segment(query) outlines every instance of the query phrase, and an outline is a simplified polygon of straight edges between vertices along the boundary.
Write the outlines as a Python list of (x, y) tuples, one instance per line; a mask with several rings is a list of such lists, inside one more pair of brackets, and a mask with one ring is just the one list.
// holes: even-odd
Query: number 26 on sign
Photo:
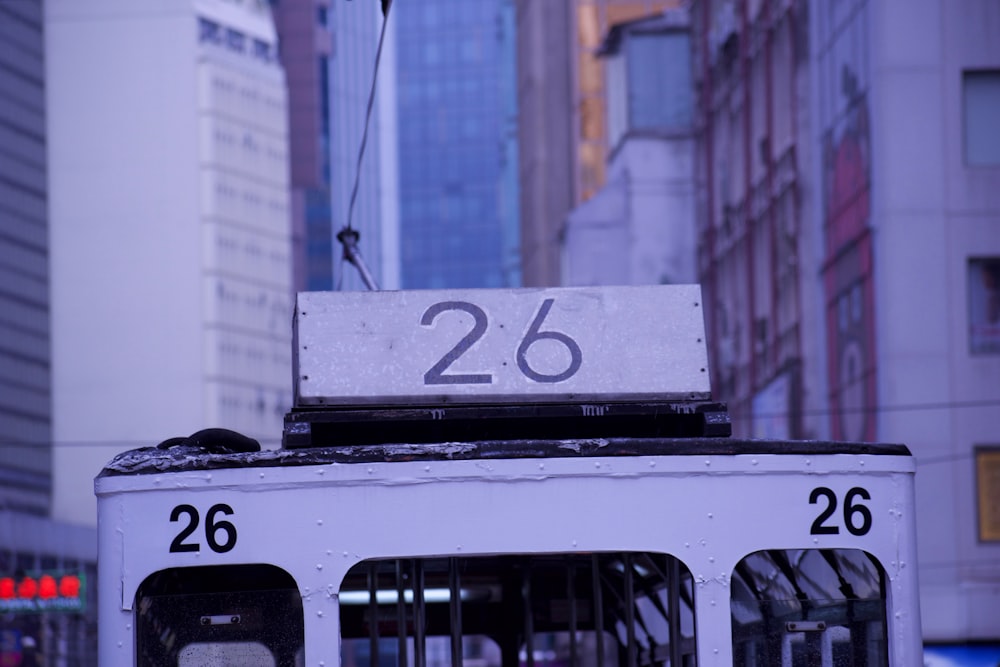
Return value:
[[(557, 383), (569, 379), (578, 372), (583, 362), (582, 352), (577, 342), (567, 334), (556, 331), (542, 331), (541, 326), (551, 309), (554, 301), (552, 297), (543, 301), (516, 351), (517, 366), (524, 376), (537, 383)], [(426, 327), (433, 325), (438, 316), (449, 311), (458, 311), (472, 315), (474, 322), (473, 327), (460, 341), (425, 372), (423, 379), (425, 385), (486, 384), (493, 384), (493, 375), (489, 373), (461, 374), (444, 372), (488, 332), (489, 324), (488, 317), (483, 309), (473, 303), (464, 301), (444, 301), (433, 304), (423, 314), (419, 324)], [(552, 340), (565, 347), (570, 356), (569, 365), (559, 373), (543, 373), (532, 367), (527, 360), (527, 354), (532, 345), (543, 340)]]

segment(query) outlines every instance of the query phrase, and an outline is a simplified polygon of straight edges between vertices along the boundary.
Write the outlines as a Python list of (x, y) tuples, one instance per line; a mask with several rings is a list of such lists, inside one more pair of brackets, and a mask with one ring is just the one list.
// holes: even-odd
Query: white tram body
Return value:
[[(485, 392), (477, 401), (460, 401), (462, 386), (442, 383), (448, 399), (415, 408), (411, 389), (371, 409), (325, 388), (306, 402), (298, 385), (297, 409), (286, 418), (284, 449), (264, 450), (195, 438), (126, 453), (111, 462), (95, 483), (99, 510), (100, 656), (101, 665), (503, 665), (921, 665), (922, 661), (914, 531), (913, 460), (904, 446), (866, 444), (738, 440), (723, 436), (715, 406), (678, 403), (680, 395), (707, 397), (707, 384), (698, 384), (706, 361), (696, 355), (687, 382), (670, 388), (671, 400), (656, 403), (656, 386), (643, 386), (638, 398), (608, 380), (596, 395), (543, 387), (560, 395), (551, 403), (537, 396), (515, 405), (511, 383), (500, 388), (506, 404)], [(552, 328), (528, 307), (518, 332), (568, 331), (580, 354), (581, 369), (591, 362), (602, 327), (592, 323), (588, 335), (575, 332), (569, 319)], [(482, 294), (422, 293), (412, 308), (418, 320), (431, 303), (482, 303)], [(574, 354), (549, 363), (528, 350), (524, 363), (543, 378), (557, 377), (573, 364)], [(553, 298), (547, 316), (573, 291), (513, 291), (537, 305)], [(644, 287), (627, 297), (643, 300), (677, 290)], [(321, 348), (300, 321), (297, 346)], [(422, 374), (444, 353), (433, 352), (416, 365)], [(463, 378), (482, 377), (489, 364), (464, 369)], [(462, 331), (471, 331), (479, 315), (468, 308), (456, 314), (473, 320)], [(683, 325), (679, 335), (704, 340), (700, 330)], [(453, 357), (444, 377), (463, 371)], [(407, 319), (396, 312), (386, 319), (404, 327)], [(480, 309), (493, 323), (499, 307)], [(299, 357), (299, 380), (310, 362)]]

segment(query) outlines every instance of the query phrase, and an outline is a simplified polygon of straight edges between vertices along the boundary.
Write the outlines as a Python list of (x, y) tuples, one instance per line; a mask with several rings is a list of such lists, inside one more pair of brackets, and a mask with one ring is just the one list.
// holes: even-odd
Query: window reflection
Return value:
[(281, 569), (268, 565), (235, 565), (167, 569), (150, 575), (139, 588), (135, 602), (136, 616), (137, 666), (200, 665), (224, 667), (237, 665), (251, 667), (296, 667), (300, 665), (304, 643), (304, 628), (301, 596), (292, 577)]
[(548, 665), (594, 665), (602, 667), (649, 664), (693, 666), (695, 662), (694, 588), (692, 575), (680, 561), (666, 554), (624, 553), (519, 555), (367, 561), (350, 569), (339, 594), (342, 640), (342, 664), (354, 667), (411, 664), (450, 666), (452, 651), (461, 651), (463, 663), (486, 667), (523, 664)]
[(792, 667), (819, 664), (839, 667), (888, 666), (886, 631), (885, 579), (883, 570), (871, 555), (861, 550), (841, 549), (815, 549), (811, 550), (772, 550), (753, 553), (742, 560), (733, 572), (731, 602), (734, 666), (776, 665)]

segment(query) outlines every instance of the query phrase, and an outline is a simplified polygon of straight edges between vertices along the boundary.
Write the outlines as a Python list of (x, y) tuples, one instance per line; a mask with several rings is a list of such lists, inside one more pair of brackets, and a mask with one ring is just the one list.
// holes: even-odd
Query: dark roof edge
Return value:
[(271, 467), (388, 462), (465, 460), (561, 458), (622, 456), (793, 455), (841, 455), (912, 456), (905, 445), (891, 444), (808, 441), (745, 440), (726, 438), (593, 438), (592, 439), (487, 441), (428, 444), (387, 444), (231, 453), (212, 453), (196, 447), (180, 446), (167, 449), (144, 448), (121, 453), (103, 469), (98, 477), (105, 477), (250, 467)]

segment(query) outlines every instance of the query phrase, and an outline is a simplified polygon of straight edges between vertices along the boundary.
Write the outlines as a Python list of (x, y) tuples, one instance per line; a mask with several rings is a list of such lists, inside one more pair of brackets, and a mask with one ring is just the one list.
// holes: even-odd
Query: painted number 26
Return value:
[[(843, 522), (849, 533), (856, 536), (866, 535), (872, 527), (872, 515), (870, 509), (857, 499), (867, 500), (871, 499), (870, 493), (865, 489), (860, 487), (853, 487), (844, 495), (843, 516)], [(840, 527), (834, 523), (828, 523), (836, 511), (838, 504), (838, 498), (834, 491), (826, 487), (819, 487), (812, 490), (809, 497), (809, 504), (821, 503), (821, 499), (825, 500), (826, 506), (812, 523), (810, 534), (817, 535), (831, 535), (840, 533)]]
[[(230, 521), (217, 519), (219, 514), (230, 516), (234, 514), (234, 510), (227, 504), (220, 503), (212, 506), (206, 514), (204, 530), (206, 542), (211, 550), (218, 553), (225, 553), (230, 551), (235, 547), (237, 539), (237, 529)], [(170, 522), (179, 522), (183, 514), (187, 519), (186, 524), (174, 538), (169, 548), (169, 552), (200, 552), (201, 546), (198, 541), (187, 541), (197, 529), (200, 521), (199, 512), (194, 506), (187, 504), (182, 504), (173, 508), (170, 515)]]
[[(582, 363), (582, 352), (576, 341), (567, 334), (556, 331), (542, 331), (541, 327), (555, 300), (550, 298), (544, 300), (532, 321), (516, 352), (516, 362), (521, 373), (536, 383), (555, 383), (563, 381), (576, 374)], [(439, 315), (448, 311), (459, 311), (472, 315), (474, 322), (472, 329), (424, 374), (424, 385), (477, 384), (493, 384), (493, 375), (488, 373), (472, 374), (445, 374), (446, 370), (486, 334), (489, 324), (487, 315), (480, 307), (470, 302), (458, 301), (446, 301), (431, 305), (424, 313), (419, 324), (430, 327)], [(529, 365), (526, 354), (532, 345), (541, 340), (552, 340), (564, 346), (570, 354), (570, 362), (566, 369), (558, 373), (540, 373)]]

